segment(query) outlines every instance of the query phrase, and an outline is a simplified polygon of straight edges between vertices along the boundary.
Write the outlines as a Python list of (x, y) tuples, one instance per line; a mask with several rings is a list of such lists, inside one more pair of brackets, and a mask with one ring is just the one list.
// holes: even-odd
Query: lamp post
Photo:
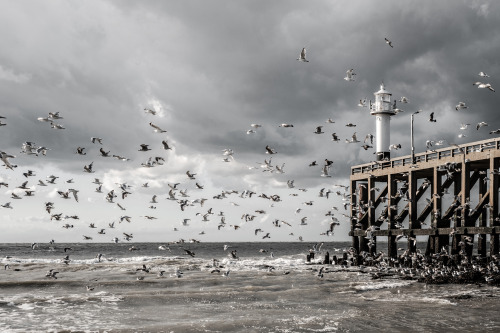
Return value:
[(413, 164), (415, 163), (414, 142), (414, 133), (413, 129), (414, 119), (414, 115), (418, 114), (422, 110), (419, 110), (411, 114), (411, 163)]

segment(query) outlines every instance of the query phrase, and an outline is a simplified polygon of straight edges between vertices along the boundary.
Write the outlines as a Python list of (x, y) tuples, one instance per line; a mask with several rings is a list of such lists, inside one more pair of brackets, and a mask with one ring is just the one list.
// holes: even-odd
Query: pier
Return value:
[(470, 257), (475, 254), (481, 257), (488, 257), (499, 253), (500, 220), (499, 211), (499, 186), (500, 138), (460, 144), (401, 157), (376, 161), (351, 167), (350, 182), (350, 208), (352, 245), (359, 255), (363, 250), (374, 255), (377, 250), (377, 242), (386, 239), (388, 256), (395, 258), (398, 254), (398, 249), (412, 253), (416, 252), (418, 242), (426, 241), (426, 255), (437, 254), (444, 250), (452, 254), (461, 254)]

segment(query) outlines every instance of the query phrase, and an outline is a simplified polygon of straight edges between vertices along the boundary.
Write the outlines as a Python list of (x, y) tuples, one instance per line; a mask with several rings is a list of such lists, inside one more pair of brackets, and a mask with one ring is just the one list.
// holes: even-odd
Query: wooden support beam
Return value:
[[(408, 174), (408, 191), (410, 200), (409, 201), (408, 218), (409, 216), (409, 229), (412, 230), (416, 229), (420, 229), (421, 227), (420, 221), (417, 220), (417, 202), (416, 198), (417, 180), (416, 173), (411, 169)], [(410, 253), (416, 253), (416, 245), (414, 241), (408, 237), (408, 249)]]
[[(373, 198), (375, 197), (374, 188), (375, 190), (375, 181), (372, 177), (368, 179), (367, 188), (367, 195), (368, 205), (367, 209), (368, 221), (368, 228), (375, 226), (375, 209), (374, 202)], [(371, 241), (369, 247), (368, 245), (368, 250), (371, 255), (375, 254), (376, 252), (376, 237), (374, 237)]]
[[(478, 227), (487, 227), (487, 211), (486, 204), (489, 204), (489, 193), (486, 181), (487, 179), (485, 174), (480, 177), (479, 186), (479, 202), (475, 209), (478, 216), (477, 215), (478, 221)], [(480, 257), (486, 257), (487, 253), (486, 252), (486, 234), (479, 234), (477, 238), (477, 252)], [(474, 221), (477, 219), (473, 216)], [(472, 214), (475, 216), (476, 214)]]
[[(386, 201), (386, 198), (388, 191), (388, 186), (386, 185), (379, 193), (374, 203), (375, 208), (377, 208), (380, 204), (382, 202)], [(383, 199), (384, 197), (385, 199)]]
[[(499, 197), (499, 175), (494, 172), (499, 170), (500, 161), (499, 158), (494, 157), (490, 155), (490, 186), (489, 190), (490, 196), (490, 219), (489, 223), (490, 227), (495, 227), (500, 226), (500, 221), (496, 219), (499, 218), (499, 205), (498, 201)], [(490, 235), (490, 256), (499, 254), (499, 242), (500, 238), (498, 232)]]
[[(425, 182), (421, 184), (416, 193), (416, 199), (414, 199), (418, 202), (429, 187), (432, 187), (427, 183)], [(409, 201), (394, 220), (398, 221), (402, 221), (408, 216), (409, 210)]]
[[(394, 201), (393, 197), (397, 194), (397, 188), (396, 179), (393, 174), (389, 174), (387, 184), (388, 192), (387, 196), (388, 198), (387, 202), (388, 208), (392, 205)], [(397, 258), (397, 246), (396, 235), (389, 233), (387, 234), (388, 240), (388, 256), (392, 258)], [(395, 223), (393, 211), (387, 208), (388, 230), (389, 231), (395, 228)]]
[[(350, 183), (350, 204), (349, 208), (351, 219), (351, 233), (354, 233), (356, 229), (355, 224), (356, 226), (357, 220), (354, 218), (356, 217), (356, 213), (355, 208), (357, 201), (356, 191), (357, 181), (355, 180), (351, 180)], [(359, 237), (352, 235), (352, 246), (357, 252), (358, 253), (360, 252)]]
[[(460, 196), (462, 188), (461, 178), (461, 174), (456, 173), (452, 176), (454, 180), (454, 197), (461, 201), (457, 202), (457, 207), (453, 211), (453, 228), (457, 228), (461, 227), (460, 223), (461, 219), (462, 210), (457, 208), (463, 203), (462, 201), (462, 197)], [(450, 253), (453, 255), (458, 254), (460, 250), (458, 244), (460, 242), (459, 235), (455, 233), (452, 237), (452, 245)]]
[[(360, 212), (357, 212), (358, 216), (358, 224), (361, 223), (362, 225), (361, 227), (364, 232), (368, 226), (368, 220), (369, 219), (365, 218), (361, 221), (362, 216), (367, 216), (366, 212), (364, 215), (360, 209), (360, 207), (368, 202), (368, 190), (365, 182), (364, 184), (359, 184), (358, 188), (359, 196), (359, 200), (356, 209)], [(360, 252), (364, 251), (369, 252), (368, 241), (365, 237), (367, 232), (365, 232), (365, 235), (359, 237), (359, 248)]]

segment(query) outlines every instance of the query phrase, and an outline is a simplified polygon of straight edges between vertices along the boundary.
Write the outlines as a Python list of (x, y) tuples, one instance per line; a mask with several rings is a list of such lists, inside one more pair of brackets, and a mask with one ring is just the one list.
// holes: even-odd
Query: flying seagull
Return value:
[(302, 62), (309, 62), (306, 58), (306, 48), (304, 47), (301, 51), (300, 56), (299, 54), (299, 58), (295, 59)]
[(350, 69), (346, 71), (346, 77), (344, 77), (344, 80), (349, 81), (354, 81), (354, 77), (353, 76), (357, 74), (355, 72), (354, 74), (354, 69)]

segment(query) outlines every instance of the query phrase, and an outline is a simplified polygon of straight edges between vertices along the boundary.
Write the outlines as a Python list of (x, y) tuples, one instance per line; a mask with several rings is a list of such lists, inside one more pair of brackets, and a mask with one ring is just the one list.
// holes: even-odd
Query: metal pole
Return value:
[(421, 111), (419, 110), (411, 114), (411, 163), (413, 164), (415, 163), (414, 148), (414, 136), (413, 132), (414, 119), (414, 115), (419, 113)]
[(414, 139), (413, 130), (414, 118), (414, 114), (411, 114), (411, 163), (413, 164), (415, 163), (414, 152)]

